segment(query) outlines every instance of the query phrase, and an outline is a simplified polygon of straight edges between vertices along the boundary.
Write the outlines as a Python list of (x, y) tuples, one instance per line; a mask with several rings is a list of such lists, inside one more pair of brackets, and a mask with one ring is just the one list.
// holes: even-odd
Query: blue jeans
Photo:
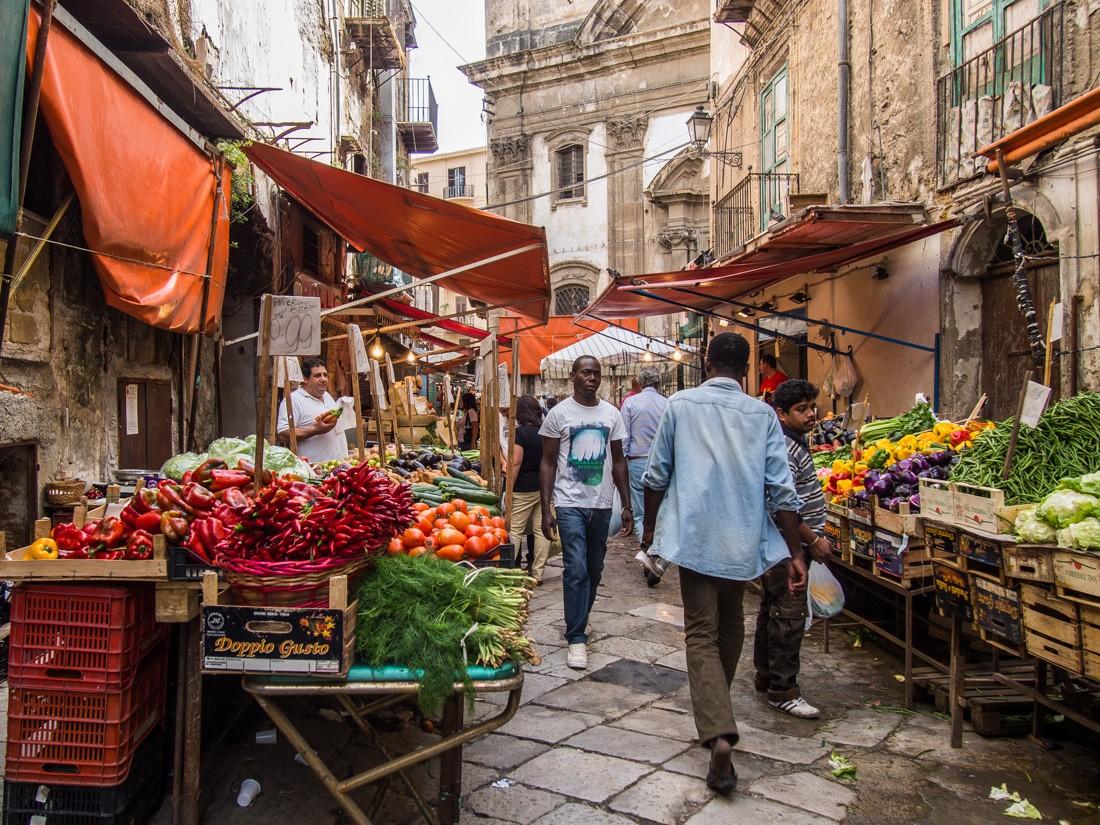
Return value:
[(569, 644), (587, 643), (586, 630), (590, 611), (595, 600), (602, 573), (612, 510), (571, 507), (557, 507), (556, 519), (563, 550), (563, 592), (566, 627), (565, 638)]
[(634, 535), (637, 540), (641, 541), (644, 510), (644, 493), (643, 478), (648, 462), (648, 457), (628, 459), (629, 482), (631, 503), (634, 520)]

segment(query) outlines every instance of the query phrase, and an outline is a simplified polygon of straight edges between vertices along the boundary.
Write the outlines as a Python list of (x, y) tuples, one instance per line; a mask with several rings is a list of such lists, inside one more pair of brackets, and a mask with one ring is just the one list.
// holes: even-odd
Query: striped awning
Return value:
[[(599, 360), (603, 369), (607, 371), (614, 367), (617, 375), (632, 374), (648, 363), (645, 359), (648, 350), (653, 364), (674, 363), (672, 357), (678, 346), (673, 342), (652, 338), (618, 327), (608, 327), (543, 358), (540, 365), (543, 378), (568, 378), (574, 361), (581, 356), (592, 356)], [(680, 352), (691, 352), (690, 348), (680, 344)]]

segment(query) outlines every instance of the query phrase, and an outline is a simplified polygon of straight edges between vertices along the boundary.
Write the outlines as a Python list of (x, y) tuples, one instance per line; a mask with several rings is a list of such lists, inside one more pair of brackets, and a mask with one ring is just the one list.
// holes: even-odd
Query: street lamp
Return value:
[(714, 119), (705, 109), (703, 105), (698, 105), (687, 121), (687, 126), (690, 144), (695, 152), (705, 157), (712, 157), (734, 168), (741, 168), (743, 160), (743, 155), (741, 151), (729, 152), (722, 151), (712, 152), (707, 149), (713, 127)]

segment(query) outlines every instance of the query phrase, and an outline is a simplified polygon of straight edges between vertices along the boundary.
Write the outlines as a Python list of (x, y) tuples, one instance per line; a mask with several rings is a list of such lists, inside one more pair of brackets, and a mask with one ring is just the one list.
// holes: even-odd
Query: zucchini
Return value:
[(437, 492), (439, 488), (434, 485), (429, 483), (418, 482), (411, 484), (411, 490), (414, 492), (426, 492), (430, 493)]
[(495, 506), (499, 507), (500, 500), (499, 496), (486, 490), (479, 491), (454, 491), (451, 495), (456, 498), (461, 498), (467, 502), (472, 503), (490, 506)]
[(474, 480), (466, 475), (461, 471), (456, 469), (448, 464), (447, 469), (448, 474), (453, 478), (474, 486), (481, 487)]

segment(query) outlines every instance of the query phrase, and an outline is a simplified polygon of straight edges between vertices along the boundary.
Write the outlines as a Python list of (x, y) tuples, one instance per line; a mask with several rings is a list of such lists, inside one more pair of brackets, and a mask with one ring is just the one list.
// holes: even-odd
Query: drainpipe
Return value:
[(849, 149), (848, 145), (849, 115), (850, 64), (849, 55), (849, 20), (847, 0), (838, 0), (838, 136), (837, 153), (838, 175), (838, 200), (841, 205), (849, 203)]

